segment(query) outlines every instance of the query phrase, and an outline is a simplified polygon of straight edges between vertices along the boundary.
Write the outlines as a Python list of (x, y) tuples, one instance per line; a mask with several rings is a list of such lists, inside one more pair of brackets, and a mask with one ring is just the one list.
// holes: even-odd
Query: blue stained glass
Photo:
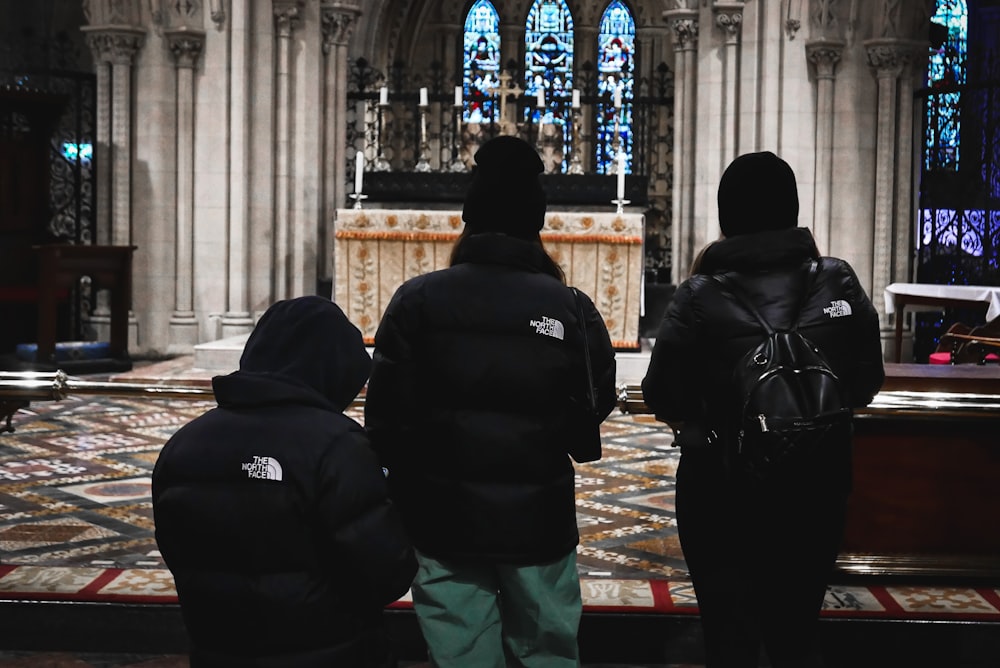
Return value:
[[(545, 117), (547, 122), (564, 122), (573, 84), (573, 67), (574, 49), (573, 20), (569, 9), (564, 0), (535, 0), (528, 14), (525, 35), (525, 94), (536, 97), (539, 89), (544, 89), (546, 101)], [(535, 121), (542, 115), (537, 108), (534, 112)]]
[(493, 119), (494, 110), (493, 89), (498, 88), (501, 63), (500, 50), (499, 15), (490, 0), (477, 0), (469, 9), (464, 26), (463, 100), (464, 98), (463, 120), (467, 122), (483, 122)]
[[(626, 154), (626, 172), (631, 172), (633, 145), (632, 122), (633, 118), (634, 84), (635, 22), (629, 10), (621, 0), (613, 0), (602, 15), (598, 37), (598, 92), (601, 99), (596, 111), (598, 119), (596, 169), (597, 173), (613, 173), (616, 169), (616, 150), (623, 150)], [(615, 107), (616, 94), (621, 106)]]
[(91, 161), (93, 157), (93, 146), (89, 143), (80, 144), (65, 142), (62, 145), (62, 154), (67, 161), (74, 163), (78, 160), (85, 163)]
[(938, 49), (930, 55), (927, 71), (927, 84), (931, 89), (943, 89), (929, 98), (927, 109), (927, 126), (925, 160), (925, 169), (958, 171), (960, 157), (960, 119), (961, 97), (959, 92), (947, 89), (966, 83), (965, 64), (967, 60), (968, 12), (965, 0), (938, 0), (936, 13), (932, 20), (947, 29), (947, 37)]

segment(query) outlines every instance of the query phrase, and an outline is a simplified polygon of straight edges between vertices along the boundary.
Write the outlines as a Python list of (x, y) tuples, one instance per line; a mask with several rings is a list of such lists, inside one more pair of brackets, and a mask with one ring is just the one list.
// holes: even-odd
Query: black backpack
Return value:
[(802, 300), (789, 328), (781, 331), (775, 330), (738, 285), (726, 275), (713, 276), (723, 289), (755, 317), (766, 331), (766, 338), (742, 357), (734, 369), (731, 402), (724, 419), (731, 449), (727, 454), (732, 470), (754, 482), (764, 482), (805, 473), (840, 469), (849, 453), (852, 415), (844, 388), (818, 348), (797, 330), (802, 308), (818, 272), (818, 262), (812, 261), (809, 267)]

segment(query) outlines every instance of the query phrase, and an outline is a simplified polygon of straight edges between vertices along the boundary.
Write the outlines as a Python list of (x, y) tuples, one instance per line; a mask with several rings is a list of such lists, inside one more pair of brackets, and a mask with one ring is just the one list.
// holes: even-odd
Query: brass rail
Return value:
[[(11, 420), (16, 411), (34, 401), (60, 401), (71, 395), (92, 395), (167, 399), (210, 400), (215, 397), (212, 388), (208, 385), (133, 383), (83, 380), (69, 376), (64, 371), (46, 372), (16, 372), (0, 371), (0, 419), (6, 419), (6, 427), (0, 424), (0, 431), (13, 431)], [(1000, 395), (934, 392), (889, 391), (879, 393), (867, 408), (857, 411), (857, 416), (862, 418), (893, 415), (918, 411), (932, 413), (936, 416), (1000, 417)], [(652, 412), (644, 402), (640, 385), (623, 383), (618, 386), (617, 408), (624, 414), (648, 414)], [(363, 405), (363, 394), (353, 402), (353, 406)]]

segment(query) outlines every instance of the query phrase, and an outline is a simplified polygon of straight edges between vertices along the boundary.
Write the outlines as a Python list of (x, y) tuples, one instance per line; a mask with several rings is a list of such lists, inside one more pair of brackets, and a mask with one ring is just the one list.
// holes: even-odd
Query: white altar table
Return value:
[[(448, 266), (451, 249), (463, 226), (461, 211), (393, 209), (339, 209), (335, 223), (334, 244), (335, 285), (334, 299), (362, 332), (367, 344), (371, 344), (383, 312), (396, 289), (411, 277)], [(643, 254), (643, 215), (638, 213), (548, 212), (541, 236), (547, 250), (562, 267), (569, 283), (589, 295), (603, 316), (616, 349), (634, 350), (639, 348), (639, 318), (642, 300)]]
[(884, 295), (885, 310), (887, 314), (896, 313), (895, 322), (895, 361), (900, 362), (904, 310), (909, 306), (923, 306), (938, 310), (948, 307), (961, 307), (984, 308), (987, 322), (1000, 316), (1000, 287), (996, 286), (943, 285), (908, 283), (892, 283), (885, 288)]

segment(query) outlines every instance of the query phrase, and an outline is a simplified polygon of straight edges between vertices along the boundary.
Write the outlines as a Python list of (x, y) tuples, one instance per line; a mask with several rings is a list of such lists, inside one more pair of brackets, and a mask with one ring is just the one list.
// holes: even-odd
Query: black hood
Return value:
[(329, 300), (318, 296), (307, 296), (277, 302), (265, 312), (248, 339), (241, 358), (239, 370), (231, 374), (214, 378), (213, 385), (220, 406), (253, 405), (281, 402), (319, 403), (341, 412), (350, 404), (367, 381), (370, 372), (371, 358), (364, 345), (361, 333), (348, 319), (339, 307)]

